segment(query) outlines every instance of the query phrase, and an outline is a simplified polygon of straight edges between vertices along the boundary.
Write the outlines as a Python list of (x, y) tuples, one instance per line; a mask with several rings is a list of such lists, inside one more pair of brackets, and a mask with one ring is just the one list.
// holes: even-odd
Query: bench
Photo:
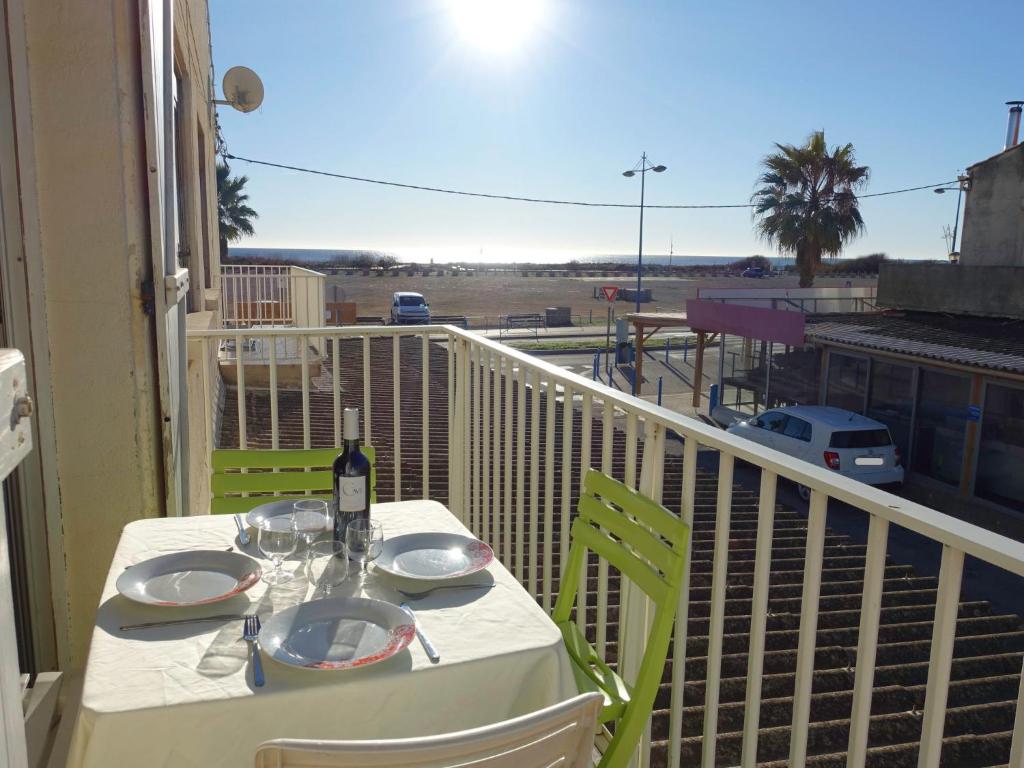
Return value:
[(522, 314), (512, 314), (504, 316), (499, 331), (499, 339), (503, 337), (506, 333), (517, 330), (532, 330), (535, 338), (538, 338), (538, 332), (541, 327), (545, 327), (544, 318), (538, 313), (526, 313)]
[(454, 325), (468, 330), (469, 325), (467, 316), (463, 315), (431, 315), (431, 325)]

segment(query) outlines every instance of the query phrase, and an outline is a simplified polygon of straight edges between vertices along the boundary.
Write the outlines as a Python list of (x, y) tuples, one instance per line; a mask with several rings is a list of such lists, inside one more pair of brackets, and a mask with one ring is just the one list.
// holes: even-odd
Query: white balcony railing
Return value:
[(321, 273), (292, 265), (221, 265), (221, 305), (224, 328), (245, 328), (275, 326), (318, 326), (324, 324), (325, 276)]
[[(828, 504), (834, 498), (869, 515), (846, 765), (863, 767), (867, 751), (889, 527), (901, 526), (942, 545), (919, 747), (919, 767), (936, 768), (941, 754), (964, 560), (967, 555), (1024, 577), (1024, 544), (739, 438), (697, 421), (609, 388), (537, 358), (451, 326), (414, 328), (387, 327), (272, 329), (248, 332), (193, 331), (189, 336), (212, 346), (231, 338), (241, 348), (247, 338), (298, 338), (302, 368), (290, 386), (281, 385), (273, 353), (259, 395), (268, 399), (270, 439), (260, 438), (265, 447), (284, 446), (287, 436), (280, 401), (301, 402), (301, 425), (289, 439), (310, 448), (323, 421), (330, 425), (324, 439), (340, 444), (342, 406), (360, 403), (365, 441), (390, 447), (395, 500), (404, 492), (442, 498), (474, 533), (490, 543), (503, 562), (548, 610), (556, 594), (557, 564), (566, 554), (572, 499), (583, 479), (579, 467), (595, 466), (660, 501), (667, 482), (681, 486), (678, 514), (692, 525), (698, 500), (698, 450), (718, 452), (708, 621), (701, 765), (714, 766), (719, 706), (735, 462), (748, 462), (761, 470), (740, 765), (756, 765), (778, 478), (785, 478), (811, 488), (805, 545), (788, 764), (806, 763)], [(630, 660), (639, 658), (638, 636), (608, 618), (609, 572), (596, 566), (585, 597), (594, 607), (580, 613), (579, 622), (596, 615), (594, 639), (601, 654), (621, 637), (620, 668), (629, 680)], [(690, 593), (683, 590), (674, 637), (667, 750), (669, 765), (679, 766)], [(234, 360), (237, 400), (237, 448), (254, 445), (247, 420), (252, 418), (255, 391), (247, 391), (245, 362)], [(1012, 731), (1011, 765), (1020, 765), (1024, 741), (1023, 689)], [(312, 339), (323, 339), (325, 368), (309, 370), (307, 353)], [(380, 414), (370, 389), (391, 390), (391, 408)], [(665, 456), (669, 436), (683, 439), (682, 458)], [(433, 440), (447, 436), (446, 457), (431, 449)], [(650, 763), (650, 736), (642, 746), (641, 765)], [(207, 413), (206, 427), (212, 445), (213, 413)], [(337, 365), (343, 347), (350, 356)], [(403, 473), (422, 481), (403, 482)], [(677, 469), (665, 473), (667, 459)]]

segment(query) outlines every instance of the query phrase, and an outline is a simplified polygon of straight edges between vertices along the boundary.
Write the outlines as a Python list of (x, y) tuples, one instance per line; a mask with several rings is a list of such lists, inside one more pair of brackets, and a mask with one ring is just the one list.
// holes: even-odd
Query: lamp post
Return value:
[(659, 173), (666, 171), (666, 165), (650, 165), (644, 152), (640, 163), (632, 169), (623, 172), (623, 176), (630, 178), (639, 173), (641, 178), (640, 220), (637, 277), (636, 311), (639, 315), (641, 301), (640, 297), (642, 268), (643, 222), (644, 206), (645, 176), (648, 171)]
[[(959, 258), (959, 254), (957, 250), (957, 243), (958, 227), (962, 195), (964, 191), (969, 189), (969, 177), (965, 175), (959, 175), (957, 180), (958, 184), (957, 191), (958, 191), (956, 212), (952, 237), (952, 246), (949, 254), (949, 258), (952, 263), (958, 263)], [(936, 194), (943, 194), (947, 191), (952, 191), (952, 188), (940, 188), (933, 189)]]

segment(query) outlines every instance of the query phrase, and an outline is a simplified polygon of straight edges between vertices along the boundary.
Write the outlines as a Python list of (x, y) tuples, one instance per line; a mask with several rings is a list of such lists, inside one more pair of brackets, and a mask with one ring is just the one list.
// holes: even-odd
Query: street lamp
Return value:
[(643, 228), (645, 177), (648, 171), (659, 173), (666, 171), (666, 165), (650, 165), (644, 152), (640, 163), (632, 169), (623, 172), (623, 176), (630, 178), (639, 173), (641, 178), (640, 220), (637, 277), (636, 312), (640, 314), (640, 302), (642, 262)]
[[(958, 182), (957, 192), (958, 190), (957, 203), (952, 240), (952, 246), (949, 255), (949, 260), (955, 264), (959, 262), (959, 253), (956, 247), (962, 194), (965, 190), (969, 190), (969, 177), (965, 175), (959, 175), (957, 180)], [(936, 194), (943, 194), (947, 191), (952, 191), (952, 188), (945, 188), (941, 187), (933, 189)]]

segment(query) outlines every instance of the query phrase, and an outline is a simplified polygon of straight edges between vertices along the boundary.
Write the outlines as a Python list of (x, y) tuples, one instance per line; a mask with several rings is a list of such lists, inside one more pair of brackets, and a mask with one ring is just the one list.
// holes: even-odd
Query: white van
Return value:
[[(754, 418), (731, 425), (726, 431), (871, 485), (902, 484), (904, 476), (900, 453), (884, 423), (842, 409), (825, 406), (792, 406), (765, 411)], [(799, 485), (800, 496), (806, 500), (809, 496), (809, 489)]]
[(391, 313), (391, 324), (430, 324), (430, 312), (429, 307), (423, 295), (415, 292), (394, 292)]

